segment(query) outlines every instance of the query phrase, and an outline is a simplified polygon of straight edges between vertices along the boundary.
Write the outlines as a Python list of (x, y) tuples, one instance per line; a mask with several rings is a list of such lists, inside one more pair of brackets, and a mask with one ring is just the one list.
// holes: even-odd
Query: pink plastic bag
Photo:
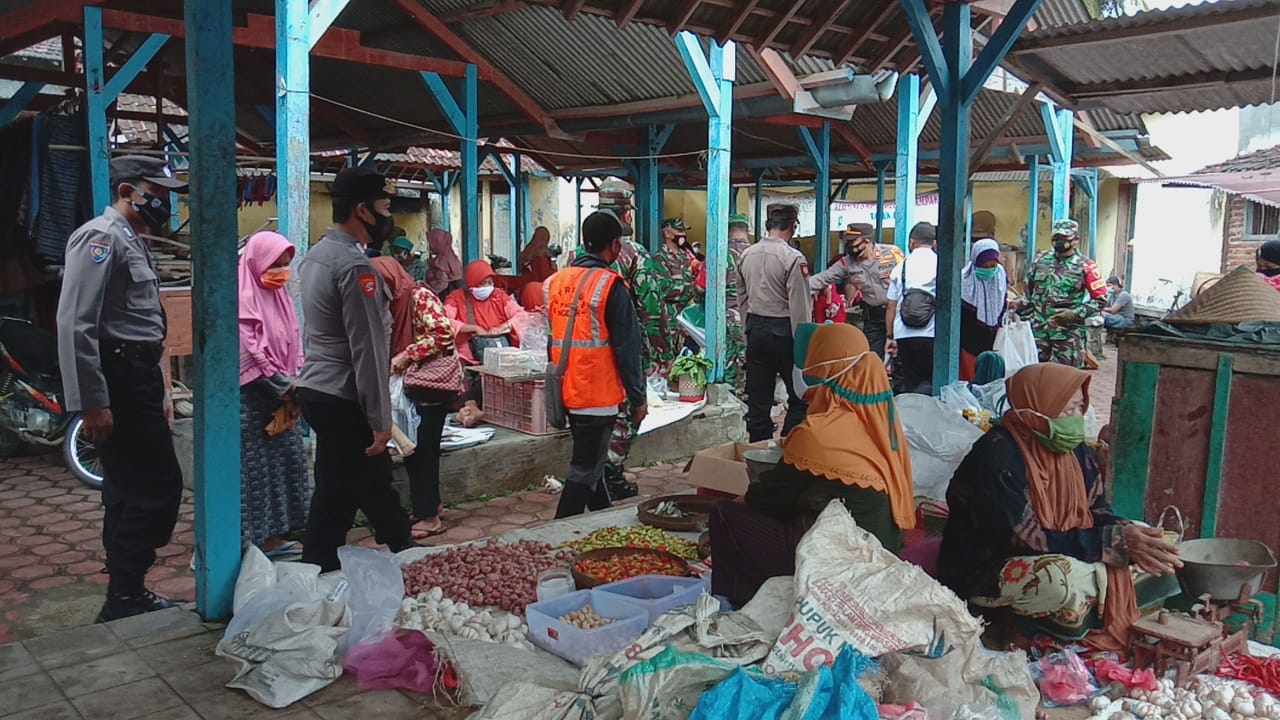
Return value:
[(1123, 684), (1127, 689), (1141, 689), (1153, 692), (1159, 689), (1158, 681), (1153, 671), (1149, 669), (1131, 669), (1123, 666), (1111, 660), (1104, 659), (1096, 663), (1094, 667), (1095, 676), (1101, 681), (1117, 681)]
[(357, 676), (359, 686), (362, 691), (389, 689), (402, 689), (420, 693), (430, 693), (434, 690), (440, 664), (436, 657), (434, 646), (421, 632), (410, 630), (393, 630), (388, 632), (372, 636), (359, 643), (347, 653), (344, 659), (344, 668)]
[(1057, 707), (1081, 704), (1101, 693), (1086, 665), (1076, 653), (1068, 649), (1041, 658), (1030, 666), (1030, 670), (1039, 687), (1045, 707)]

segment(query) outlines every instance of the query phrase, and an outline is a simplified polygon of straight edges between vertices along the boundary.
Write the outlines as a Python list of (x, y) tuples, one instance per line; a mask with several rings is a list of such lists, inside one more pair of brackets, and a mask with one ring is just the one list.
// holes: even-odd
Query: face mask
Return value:
[(863, 255), (864, 247), (849, 242), (845, 247), (845, 252), (848, 257), (853, 258), (857, 258)]
[(291, 272), (289, 267), (267, 269), (260, 277), (261, 283), (263, 287), (269, 290), (277, 290), (285, 287), (290, 277)]
[(370, 211), (376, 220), (373, 224), (361, 221), (370, 237), (371, 243), (374, 247), (379, 247), (389, 234), (394, 226), (394, 219), (389, 215), (383, 215), (374, 210), (370, 206)]
[(1047, 420), (1049, 432), (1046, 434), (1033, 430), (1033, 434), (1045, 448), (1056, 454), (1064, 454), (1071, 451), (1085, 440), (1085, 419), (1083, 415), (1057, 418), (1050, 418), (1040, 413), (1030, 410), (1021, 410), (1017, 412), (1029, 412)]
[[(793, 377), (794, 387), (797, 395), (803, 396), (810, 391), (822, 386), (829, 386), (837, 384), (840, 378), (854, 368), (866, 355), (870, 354), (868, 350), (855, 356), (827, 361), (802, 368), (794, 368)], [(820, 380), (808, 374), (811, 370), (827, 365), (838, 364), (847, 363), (846, 368), (831, 376)], [(816, 381), (812, 385), (810, 381)]]
[(1054, 239), (1052, 242), (1053, 247), (1057, 253), (1062, 254), (1074, 249), (1075, 245), (1075, 241), (1070, 239)]
[(985, 282), (995, 280), (998, 275), (998, 267), (984, 268), (979, 267), (974, 269), (974, 274), (977, 279)]
[(154, 196), (139, 189), (135, 185), (134, 189), (144, 200), (143, 204), (130, 200), (130, 205), (139, 215), (149, 227), (156, 231), (163, 229), (169, 221), (172, 213), (167, 200)]
[(494, 286), (490, 285), (482, 286), (470, 289), (473, 295), (478, 301), (485, 301), (491, 296), (494, 290)]

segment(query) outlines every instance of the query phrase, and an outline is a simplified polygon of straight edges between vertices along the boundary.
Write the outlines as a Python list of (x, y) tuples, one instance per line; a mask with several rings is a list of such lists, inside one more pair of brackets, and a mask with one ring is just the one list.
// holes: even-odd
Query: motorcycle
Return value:
[(22, 319), (0, 317), (0, 458), (12, 457), (20, 452), (24, 444), (47, 446), (62, 446), (65, 463), (79, 481), (90, 487), (100, 489), (103, 483), (101, 464), (95, 447), (84, 435), (82, 419), (78, 413), (68, 412), (61, 405), (62, 385), (59, 368), (56, 336)]

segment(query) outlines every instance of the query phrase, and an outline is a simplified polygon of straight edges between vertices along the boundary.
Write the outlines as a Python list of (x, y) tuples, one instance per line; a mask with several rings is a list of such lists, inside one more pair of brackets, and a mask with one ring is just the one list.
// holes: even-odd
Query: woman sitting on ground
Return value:
[(802, 535), (832, 500), (842, 501), (859, 526), (875, 535), (886, 548), (896, 553), (902, 545), (902, 531), (914, 527), (915, 509), (907, 442), (894, 411), (890, 382), (881, 358), (872, 352), (864, 333), (849, 324), (802, 325), (797, 329), (795, 367), (802, 368), (804, 396), (810, 405), (805, 420), (786, 437), (781, 461), (746, 492), (744, 503), (724, 502), (712, 513), (710, 527), (715, 570), (712, 590), (741, 607), (769, 577), (794, 574), (795, 549)]
[(939, 579), (975, 607), (1007, 608), (1063, 640), (1083, 640), (1100, 649), (1117, 650), (1127, 645), (1128, 626), (1139, 617), (1130, 565), (1156, 576), (1171, 573), (1181, 565), (1176, 548), (1164, 540), (1160, 530), (1140, 526), (1115, 515), (1106, 500), (1100, 471), (1084, 439), (1084, 410), (1088, 407), (1089, 374), (1060, 364), (1036, 364), (1023, 369), (1008, 380), (1008, 406), (1000, 424), (977, 441), (952, 478), (947, 494), (949, 512), (939, 559)]
[[(445, 301), (446, 312), (454, 327), (456, 347), (464, 365), (477, 366), (482, 364), (483, 358), (477, 355), (480, 350), (501, 345), (519, 346), (519, 339), (511, 323), (522, 311), (520, 304), (505, 291), (494, 286), (495, 273), (488, 261), (476, 260), (467, 265), (464, 272), (466, 287), (449, 295)], [(463, 397), (463, 405), (458, 414), (462, 424), (469, 428), (483, 418), (480, 376), (474, 373), (467, 373), (468, 391)]]
[[(431, 289), (417, 283), (399, 263), (390, 258), (382, 257), (370, 261), (391, 292), (390, 309), (392, 317), (391, 371), (396, 374), (405, 373), (412, 365), (445, 357), (457, 360), (453, 329), (443, 305)], [(414, 403), (421, 421), (414, 439), (417, 450), (403, 459), (409, 479), (413, 539), (422, 539), (445, 532), (441, 521), (440, 468), (442, 435), (448, 412), (457, 401), (457, 394), (443, 395), (406, 387), (405, 394)]]

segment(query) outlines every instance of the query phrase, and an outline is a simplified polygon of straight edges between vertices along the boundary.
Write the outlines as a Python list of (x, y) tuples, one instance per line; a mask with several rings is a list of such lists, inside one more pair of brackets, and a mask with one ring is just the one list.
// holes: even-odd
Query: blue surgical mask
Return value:
[(486, 285), (477, 287), (471, 289), (471, 291), (476, 300), (483, 301), (487, 300), (492, 294), (494, 290), (494, 285)]
[(974, 269), (974, 274), (977, 279), (984, 282), (988, 282), (997, 279), (999, 267), (984, 268), (979, 267)]

